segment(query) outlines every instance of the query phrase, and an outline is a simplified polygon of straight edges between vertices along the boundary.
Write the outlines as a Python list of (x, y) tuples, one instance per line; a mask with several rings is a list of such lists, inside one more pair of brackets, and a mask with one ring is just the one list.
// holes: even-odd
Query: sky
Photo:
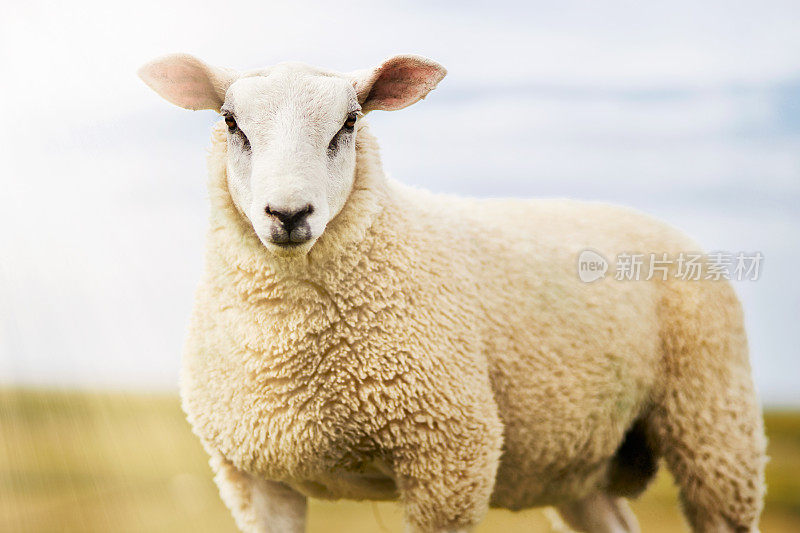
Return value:
[(293, 59), (345, 72), (371, 66), (396, 53), (419, 53), (446, 65), (450, 74), (425, 101), (403, 111), (371, 113), (369, 120), (380, 141), (386, 170), (397, 180), (438, 191), (485, 197), (571, 197), (629, 205), (661, 217), (688, 233), (709, 250), (762, 252), (765, 258), (760, 280), (735, 283), (745, 308), (755, 377), (761, 398), (767, 405), (800, 407), (800, 275), (800, 38), (800, 5), (796, 1), (550, 2), (228, 2), (205, 6), (198, 2), (141, 1), (135, 7), (111, 2), (33, 2), (9, 5), (0, 21), (0, 93), (5, 121), (0, 141), (0, 384), (175, 390), (184, 333), (201, 267), (207, 214), (205, 159), (214, 112), (190, 112), (169, 106), (135, 77), (137, 67), (160, 54), (190, 52), (216, 65), (247, 69)]

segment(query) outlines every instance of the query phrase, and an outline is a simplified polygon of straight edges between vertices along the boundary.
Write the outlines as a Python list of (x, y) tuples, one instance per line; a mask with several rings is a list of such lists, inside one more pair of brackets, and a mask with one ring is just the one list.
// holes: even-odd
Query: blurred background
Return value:
[[(134, 76), (138, 66), (158, 55), (181, 50), (216, 65), (247, 69), (292, 59), (343, 71), (371, 67), (394, 53), (415, 52), (436, 59), (449, 69), (449, 75), (424, 102), (398, 113), (375, 112), (368, 117), (383, 149), (384, 166), (395, 179), (439, 191), (478, 196), (569, 197), (627, 204), (668, 220), (711, 250), (760, 252), (765, 256), (759, 280), (734, 283), (745, 307), (755, 379), (767, 416), (770, 441), (769, 496), (761, 531), (800, 531), (800, 281), (800, 30), (800, 5), (797, 1), (549, 2), (277, 2), (268, 0), (218, 3), (141, 1), (133, 4), (94, 1), (60, 2), (33, 1), (5, 6), (0, 23), (0, 87), (5, 123), (0, 135), (0, 531), (233, 531), (235, 526), (217, 497), (205, 456), (180, 412), (176, 386), (184, 330), (201, 269), (207, 210), (205, 156), (214, 112), (188, 112), (165, 103)], [(400, 509), (393, 504), (311, 503), (311, 531), (402, 531)], [(636, 507), (644, 531), (679, 531), (682, 525), (671, 480), (663, 474)], [(506, 513), (494, 510), (480, 531), (548, 531), (542, 512)]]

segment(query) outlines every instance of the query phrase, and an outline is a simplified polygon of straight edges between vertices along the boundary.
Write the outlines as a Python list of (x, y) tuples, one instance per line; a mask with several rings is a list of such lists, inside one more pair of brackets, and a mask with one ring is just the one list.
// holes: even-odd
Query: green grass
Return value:
[[(234, 523), (217, 495), (205, 454), (188, 427), (175, 396), (5, 390), (0, 392), (0, 532), (234, 532)], [(769, 492), (761, 527), (763, 532), (800, 531), (800, 413), (783, 412), (766, 415), (771, 459), (767, 473)], [(401, 508), (396, 504), (311, 501), (308, 531), (332, 533), (402, 532)], [(633, 507), (645, 532), (671, 532), (685, 530), (677, 504), (676, 491), (668, 475), (663, 470), (653, 485)], [(516, 513), (492, 510), (478, 532), (549, 531), (548, 523), (540, 509)]]

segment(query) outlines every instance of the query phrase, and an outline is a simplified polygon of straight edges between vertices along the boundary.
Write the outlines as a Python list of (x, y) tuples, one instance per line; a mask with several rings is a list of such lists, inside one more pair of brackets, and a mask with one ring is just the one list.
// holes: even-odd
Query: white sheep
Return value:
[(481, 521), (490, 506), (512, 509), (554, 505), (571, 528), (593, 532), (639, 530), (623, 498), (641, 493), (656, 470), (657, 458), (664, 457), (680, 488), (685, 514), (695, 531), (755, 531), (762, 504), (765, 438), (751, 378), (740, 306), (728, 282), (667, 280), (582, 282), (575, 271), (578, 254), (588, 246), (608, 259), (624, 251), (678, 253), (698, 246), (667, 225), (625, 208), (562, 200), (476, 200), (430, 194), (386, 178), (376, 143), (361, 115), (372, 110), (398, 110), (421, 100), (446, 74), (441, 65), (417, 56), (395, 56), (373, 69), (343, 75), (293, 62), (244, 73), (210, 66), (191, 56), (173, 55), (152, 61), (139, 72), (146, 83), (170, 102), (189, 109), (214, 109), (225, 117), (214, 130), (210, 162), (211, 219), (204, 277), (199, 288), (184, 356), (181, 386), (183, 405), (192, 426), (210, 454), (221, 494), (243, 531), (295, 532), (304, 530), (307, 497), (382, 500), (400, 498), (410, 531), (468, 531)]

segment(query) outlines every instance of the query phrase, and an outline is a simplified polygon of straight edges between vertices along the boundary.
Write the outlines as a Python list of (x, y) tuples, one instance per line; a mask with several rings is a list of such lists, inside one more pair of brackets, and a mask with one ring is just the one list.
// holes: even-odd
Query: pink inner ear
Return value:
[(232, 71), (211, 67), (195, 57), (184, 54), (172, 54), (154, 60), (140, 68), (139, 75), (145, 83), (170, 102), (181, 107), (194, 110), (207, 109), (218, 110), (224, 99), (225, 91), (234, 78)]
[(443, 69), (437, 65), (429, 65), (413, 59), (407, 59), (396, 62), (390, 62), (382, 67), (369, 93), (365, 107), (369, 109), (395, 110), (404, 108), (418, 101), (430, 92), (444, 76)]

